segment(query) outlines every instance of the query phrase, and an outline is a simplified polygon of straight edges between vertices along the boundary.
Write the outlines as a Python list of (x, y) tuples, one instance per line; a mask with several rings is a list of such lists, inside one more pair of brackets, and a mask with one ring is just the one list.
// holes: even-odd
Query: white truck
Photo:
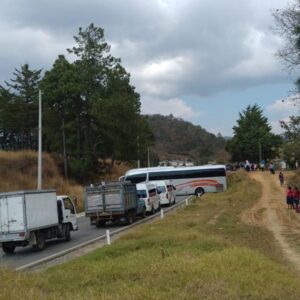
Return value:
[(67, 241), (71, 239), (70, 231), (78, 230), (76, 211), (75, 207), (70, 197), (66, 196), (57, 196), (55, 190), (33, 190), (29, 191), (23, 191), (0, 193), (0, 244), (4, 252), (8, 254), (12, 254), (17, 246), (23, 246), (32, 245), (33, 249), (37, 251), (45, 249), (45, 240), (55, 238), (63, 238)]

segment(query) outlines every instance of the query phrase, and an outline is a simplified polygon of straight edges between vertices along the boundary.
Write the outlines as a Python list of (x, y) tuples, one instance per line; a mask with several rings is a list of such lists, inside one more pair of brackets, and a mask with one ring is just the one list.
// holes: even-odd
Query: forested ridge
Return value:
[(172, 115), (167, 116), (157, 115), (147, 115), (145, 117), (153, 133), (155, 142), (154, 146), (152, 147), (152, 151), (157, 154), (161, 160), (185, 159), (190, 160), (197, 164), (204, 164), (211, 160), (224, 163), (228, 158), (228, 153), (224, 150), (226, 142), (220, 134), (217, 136), (208, 132), (199, 125), (194, 125), (187, 121), (177, 118)]

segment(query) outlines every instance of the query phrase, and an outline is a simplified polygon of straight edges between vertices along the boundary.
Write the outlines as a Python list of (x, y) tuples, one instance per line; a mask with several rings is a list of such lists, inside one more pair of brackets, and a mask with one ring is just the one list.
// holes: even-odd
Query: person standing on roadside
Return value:
[(288, 186), (287, 192), (286, 195), (287, 208), (293, 208), (294, 206), (294, 194), (292, 190), (291, 186)]
[(279, 177), (280, 185), (283, 186), (284, 184), (284, 176), (282, 172), (280, 170)]
[(300, 196), (299, 189), (296, 187), (294, 187), (293, 193), (294, 207), (298, 213), (299, 207), (299, 202)]

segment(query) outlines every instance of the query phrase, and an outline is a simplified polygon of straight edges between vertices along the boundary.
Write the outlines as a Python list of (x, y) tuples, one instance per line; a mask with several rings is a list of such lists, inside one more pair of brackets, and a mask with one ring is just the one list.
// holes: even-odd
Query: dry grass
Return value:
[[(0, 191), (2, 192), (20, 190), (36, 189), (37, 185), (37, 153), (32, 151), (22, 151), (14, 152), (0, 151)], [(43, 189), (52, 188), (56, 189), (58, 194), (65, 194), (75, 196), (78, 198), (78, 208), (80, 211), (83, 207), (83, 188), (82, 186), (70, 181), (65, 181), (61, 175), (53, 158), (48, 153), (43, 153)]]
[(262, 228), (241, 223), (239, 217), (241, 211), (252, 206), (260, 195), (261, 189), (258, 183), (250, 179), (243, 173), (232, 174), (230, 188), (225, 193), (214, 195), (205, 195), (202, 199), (195, 198), (192, 204), (184, 209), (161, 220), (140, 226), (118, 240), (110, 246), (106, 246), (90, 254), (38, 274), (17, 273), (0, 269), (0, 278), (1, 298), (6, 299), (153, 299), (300, 299), (300, 288), (298, 275), (286, 265), (271, 233)]
[(288, 180), (288, 184), (292, 186), (298, 186), (296, 187), (300, 188), (300, 170), (296, 170), (298, 171), (290, 172), (289, 173)]

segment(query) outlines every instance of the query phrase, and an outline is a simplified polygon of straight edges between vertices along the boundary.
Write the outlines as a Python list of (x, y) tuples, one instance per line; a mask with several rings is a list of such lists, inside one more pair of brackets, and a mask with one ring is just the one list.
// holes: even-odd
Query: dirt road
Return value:
[(257, 171), (250, 174), (251, 177), (261, 183), (263, 188), (262, 192), (262, 196), (256, 204), (251, 209), (244, 212), (241, 217), (244, 222), (248, 224), (263, 226), (270, 230), (273, 234), (287, 259), (293, 264), (296, 269), (300, 272), (300, 249), (299, 245), (300, 227), (300, 215), (293, 210), (286, 207), (285, 196), (286, 187), (281, 187), (278, 178), (278, 174), (273, 175), (268, 172), (261, 172)]

